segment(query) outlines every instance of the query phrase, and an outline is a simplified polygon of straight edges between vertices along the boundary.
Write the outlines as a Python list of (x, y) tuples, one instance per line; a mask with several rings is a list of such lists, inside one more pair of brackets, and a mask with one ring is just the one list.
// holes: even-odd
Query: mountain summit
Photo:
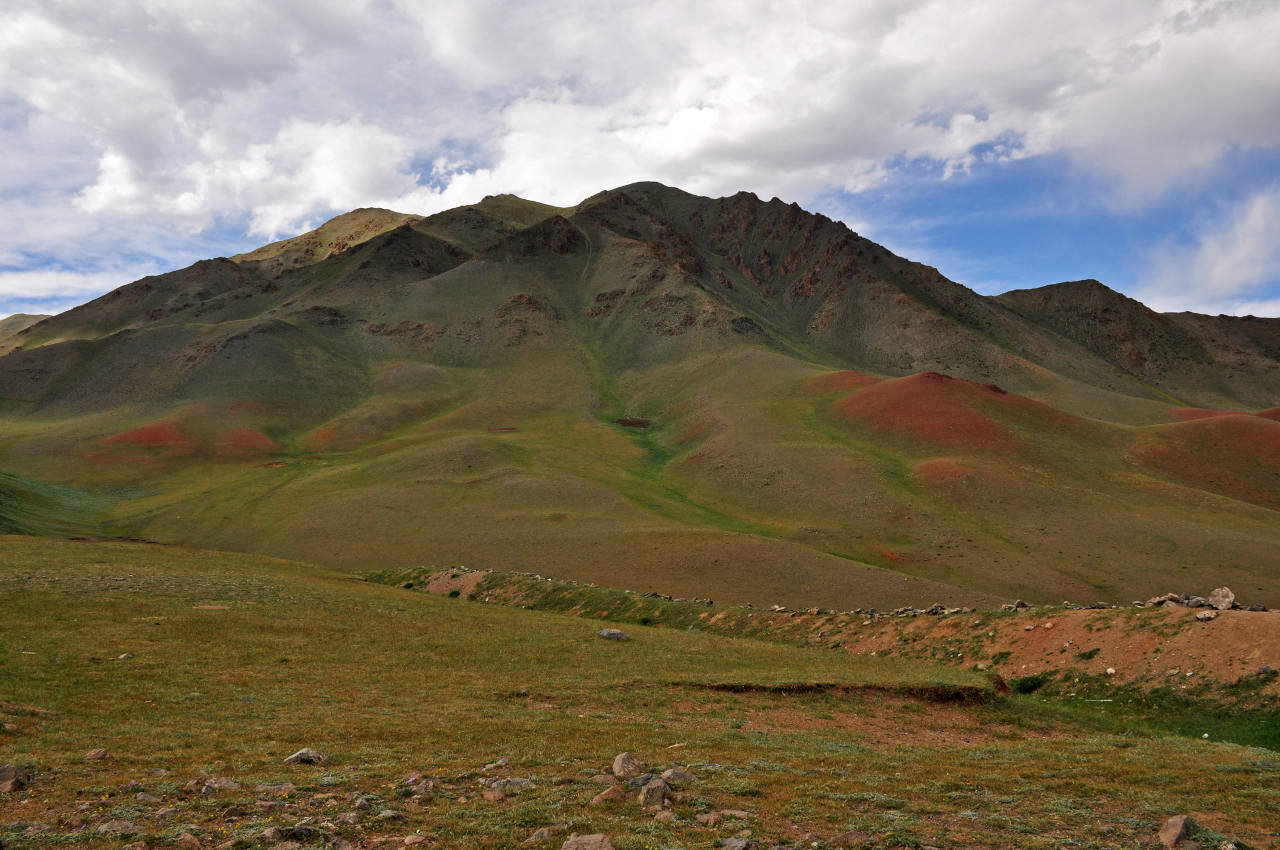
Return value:
[(305, 235), (128, 284), (90, 303), (0, 336), (0, 441), (10, 473), (113, 496), (101, 519), (115, 531), (153, 539), (282, 554), (342, 566), (457, 562), (745, 601), (825, 600), (842, 605), (988, 600), (997, 595), (1122, 599), (1196, 576), (1275, 590), (1272, 554), (1280, 540), (1280, 320), (1156, 313), (1092, 280), (984, 297), (798, 206), (745, 193), (709, 200), (651, 182), (599, 193), (568, 209), (500, 195), (428, 217), (367, 208), (342, 215)]

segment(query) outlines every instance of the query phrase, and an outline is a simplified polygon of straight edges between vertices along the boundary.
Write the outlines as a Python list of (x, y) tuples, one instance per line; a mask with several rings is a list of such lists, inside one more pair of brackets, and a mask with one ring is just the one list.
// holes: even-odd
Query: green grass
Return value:
[[(122, 543), (65, 543), (12, 536), (0, 539), (0, 701), (6, 757), (33, 772), (33, 787), (5, 804), (5, 846), (109, 845), (77, 831), (124, 814), (154, 846), (177, 839), (177, 823), (189, 823), (208, 839), (253, 841), (269, 825), (291, 826), (306, 814), (329, 819), (367, 795), (409, 817), (406, 827), (380, 827), (366, 814), (358, 826), (335, 828), (346, 839), (424, 831), (451, 848), (508, 847), (542, 824), (562, 822), (579, 832), (604, 831), (621, 850), (661, 847), (711, 848), (744, 824), (704, 830), (692, 815), (717, 808), (749, 809), (754, 835), (770, 843), (860, 828), (879, 843), (1048, 848), (1073, 843), (1142, 845), (1169, 812), (1195, 810), (1206, 823), (1261, 846), (1280, 809), (1273, 787), (1280, 757), (1266, 750), (1207, 741), (1196, 744), (1216, 782), (1184, 769), (1186, 742), (1053, 714), (1032, 697), (971, 703), (934, 702), (939, 688), (987, 688), (985, 678), (947, 669), (627, 624), (630, 642), (603, 641), (590, 620), (415, 593), (346, 575), (259, 557)], [(670, 824), (657, 823), (630, 802), (602, 810), (585, 804), (601, 787), (588, 778), (625, 748), (653, 766), (688, 764), (700, 778)], [(502, 775), (534, 777), (535, 787), (497, 805), (477, 797), (486, 762), (511, 759)], [(297, 787), (275, 813), (256, 809), (257, 786), (288, 781)], [(184, 789), (202, 775), (230, 776), (241, 789), (207, 795)], [(305, 744), (329, 753), (323, 766), (289, 767), (280, 759)], [(405, 796), (403, 777), (417, 771), (438, 783), (433, 799)], [(120, 788), (132, 780), (163, 800), (143, 805)], [(107, 762), (84, 762), (82, 753), (98, 745), (112, 750)], [(179, 808), (174, 823), (152, 819), (161, 805)], [(239, 821), (219, 817), (231, 803), (250, 811)], [(49, 824), (49, 832), (25, 834), (37, 821)]]

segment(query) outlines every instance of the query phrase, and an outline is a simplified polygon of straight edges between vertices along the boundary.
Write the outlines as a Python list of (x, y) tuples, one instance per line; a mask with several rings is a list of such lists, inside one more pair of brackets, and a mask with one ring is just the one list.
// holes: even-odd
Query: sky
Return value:
[(426, 214), (505, 192), (567, 206), (604, 189), (650, 179), (713, 197), (744, 190), (799, 203), (985, 294), (1093, 277), (1157, 309), (1280, 316), (1280, 0), (1112, 0), (1089, 2), (942, 0), (619, 2), (466, 0), (4, 0), (0, 28), (0, 312), (59, 312), (132, 280), (304, 232), (338, 213), (366, 205)]

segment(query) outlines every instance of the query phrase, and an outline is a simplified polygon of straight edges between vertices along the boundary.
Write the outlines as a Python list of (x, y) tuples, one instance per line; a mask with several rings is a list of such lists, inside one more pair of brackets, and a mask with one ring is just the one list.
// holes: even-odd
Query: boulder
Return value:
[(629, 779), (639, 775), (645, 772), (645, 765), (628, 752), (623, 752), (616, 756), (612, 765), (612, 770), (615, 776), (621, 779)]
[(104, 748), (94, 748), (85, 753), (84, 759), (88, 761), (101, 761), (110, 758), (110, 752)]
[(1205, 622), (1213, 620), (1218, 616), (1217, 611), (1210, 609), (1208, 610), (1201, 610), (1196, 613), (1195, 618), (1198, 621)]
[(1224, 586), (1215, 589), (1208, 595), (1208, 604), (1212, 607), (1218, 610), (1226, 610), (1232, 608), (1236, 601), (1236, 597), (1234, 593), (1230, 588)]
[(377, 817), (378, 820), (385, 823), (405, 823), (408, 819), (403, 813), (393, 810), (388, 809), (380, 811)]
[(292, 754), (284, 759), (284, 763), (289, 764), (306, 764), (310, 765), (322, 763), (327, 758), (324, 754), (310, 747), (306, 747)]
[(604, 628), (597, 633), (603, 638), (616, 641), (625, 641), (629, 640), (629, 636), (624, 632), (615, 628)]

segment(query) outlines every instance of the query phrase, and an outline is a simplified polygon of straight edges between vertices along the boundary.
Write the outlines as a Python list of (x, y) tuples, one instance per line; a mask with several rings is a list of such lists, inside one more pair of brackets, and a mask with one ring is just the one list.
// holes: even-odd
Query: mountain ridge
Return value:
[(1280, 423), (1268, 415), (1280, 394), (1280, 320), (1158, 314), (1094, 281), (984, 297), (796, 205), (742, 193), (716, 200), (642, 182), (599, 193), (567, 209), (500, 195), (430, 216), (362, 209), (258, 250), (143, 279), (25, 330), (0, 362), (0, 453), (7, 470), (31, 479), (129, 495), (107, 512), (113, 527), (150, 539), (256, 551), (342, 566), (370, 556), (395, 565), (447, 561), (504, 568), (513, 557), (548, 575), (758, 601), (913, 602), (920, 591), (962, 604), (1011, 595), (1039, 598), (1137, 596), (1188, 565), (1276, 593), (1266, 553), (1280, 542), (1274, 519), (1280, 485)]

